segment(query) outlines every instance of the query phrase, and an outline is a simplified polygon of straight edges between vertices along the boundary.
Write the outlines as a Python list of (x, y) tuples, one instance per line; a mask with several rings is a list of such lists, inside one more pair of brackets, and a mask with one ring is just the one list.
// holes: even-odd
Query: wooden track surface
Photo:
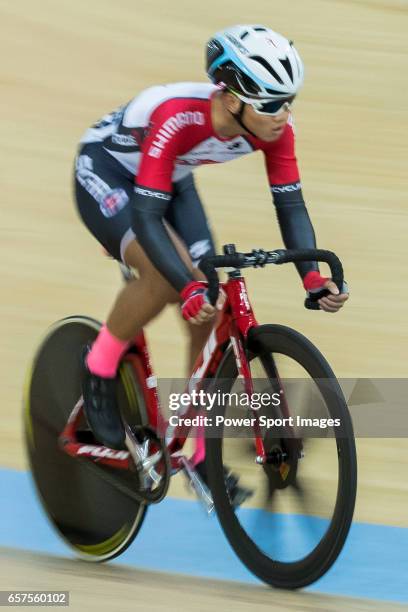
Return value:
[(274, 590), (264, 586), (241, 585), (235, 582), (213, 581), (184, 576), (144, 571), (124, 566), (88, 565), (75, 561), (8, 549), (0, 549), (0, 576), (7, 576), (7, 582), (0, 581), (0, 588), (10, 590), (37, 590), (42, 589), (70, 590), (70, 609), (74, 612), (93, 610), (109, 612), (114, 608), (123, 612), (144, 611), (155, 612), (188, 610), (194, 612), (207, 612), (221, 609), (226, 612), (245, 612), (250, 609), (259, 612), (279, 612), (283, 610), (303, 612), (342, 612), (346, 609), (361, 612), (396, 612), (406, 610), (407, 606), (350, 598), (340, 598), (302, 592), (289, 592)]
[[(103, 320), (121, 282), (116, 265), (101, 256), (99, 246), (80, 223), (71, 197), (71, 173), (77, 140), (91, 122), (153, 83), (203, 79), (203, 45), (212, 32), (234, 22), (264, 23), (294, 39), (307, 65), (306, 85), (295, 105), (297, 149), (306, 200), (318, 237), (319, 246), (336, 251), (342, 259), (353, 297), (337, 317), (305, 311), (298, 279), (293, 269), (281, 268), (248, 272), (247, 279), (259, 321), (289, 324), (307, 335), (323, 351), (339, 377), (407, 377), (408, 330), (405, 314), (408, 295), (407, 250), (408, 215), (406, 190), (408, 89), (406, 71), (408, 15), (407, 0), (291, 0), (285, 4), (260, 0), (254, 6), (242, 0), (209, 0), (201, 7), (187, 0), (120, 1), (102, 0), (40, 0), (0, 0), (1, 147), (0, 151), (1, 205), (0, 271), (3, 289), (0, 304), (0, 362), (2, 374), (0, 465), (24, 468), (20, 400), (24, 374), (36, 344), (49, 323), (70, 314), (84, 313)], [(254, 155), (229, 164), (201, 168), (195, 173), (219, 244), (235, 242), (240, 249), (281, 247), (281, 241), (260, 155)], [(407, 440), (360, 440), (359, 445), (359, 492), (356, 519), (408, 526)], [(168, 309), (149, 329), (154, 365), (159, 376), (179, 376), (183, 374), (184, 352), (179, 335), (183, 331), (175, 310)]]

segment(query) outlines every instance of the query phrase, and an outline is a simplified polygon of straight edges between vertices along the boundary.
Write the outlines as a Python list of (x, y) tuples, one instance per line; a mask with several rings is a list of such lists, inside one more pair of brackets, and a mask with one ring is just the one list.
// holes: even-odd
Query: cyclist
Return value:
[[(236, 25), (216, 34), (207, 44), (207, 73), (212, 83), (179, 83), (151, 87), (89, 128), (81, 140), (75, 167), (75, 191), (79, 213), (89, 230), (113, 257), (138, 270), (139, 277), (126, 285), (119, 294), (106, 322), (92, 346), (87, 348), (83, 366), (83, 390), (85, 414), (95, 437), (108, 447), (122, 448), (124, 444), (124, 429), (116, 403), (116, 374), (119, 362), (131, 339), (169, 303), (180, 303), (182, 316), (188, 321), (191, 368), (214, 323), (215, 308), (208, 303), (205, 288), (198, 281), (204, 279), (196, 266), (202, 257), (214, 254), (214, 244), (203, 207), (195, 186), (192, 171), (196, 165), (229, 161), (257, 150), (263, 150), (267, 172), (283, 240), (287, 248), (315, 248), (315, 234), (304, 202), (294, 148), (294, 136), (291, 106), (303, 82), (304, 71), (302, 62), (292, 42), (268, 28), (256, 25)], [(323, 292), (318, 304), (325, 312), (337, 312), (349, 296), (341, 293), (330, 279), (321, 276), (316, 263), (298, 263), (297, 268), (307, 292)], [(201, 464), (202, 454), (198, 451), (196, 464)]]

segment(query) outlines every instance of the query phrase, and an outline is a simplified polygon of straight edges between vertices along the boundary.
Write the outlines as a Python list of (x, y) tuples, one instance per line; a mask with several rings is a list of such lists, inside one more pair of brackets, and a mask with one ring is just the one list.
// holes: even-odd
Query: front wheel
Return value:
[[(206, 432), (206, 458), (210, 484), (218, 517), (225, 534), (235, 552), (248, 569), (263, 581), (275, 587), (292, 589), (307, 586), (320, 578), (332, 565), (342, 549), (350, 528), (355, 504), (357, 476), (356, 452), (352, 424), (345, 398), (329, 365), (317, 348), (302, 335), (287, 327), (276, 325), (265, 325), (251, 329), (246, 348), (255, 390), (272, 395), (280, 392), (282, 400), (278, 406), (262, 407), (257, 414), (274, 420), (277, 425), (262, 429), (261, 435), (269, 463), (257, 465), (253, 430), (251, 440), (235, 430), (231, 433), (226, 424), (216, 432)], [(220, 365), (214, 385), (214, 391), (228, 393), (238, 388), (242, 381), (238, 379), (234, 353), (229, 349)], [(238, 475), (240, 484), (254, 493), (242, 506), (234, 509), (227, 490), (224, 467)], [(217, 405), (217, 414), (227, 417), (246, 416), (242, 407), (222, 402)], [(333, 423), (337, 419), (342, 423), (340, 428), (327, 426), (320, 430), (319, 424)], [(315, 427), (298, 429), (297, 423), (310, 423)]]

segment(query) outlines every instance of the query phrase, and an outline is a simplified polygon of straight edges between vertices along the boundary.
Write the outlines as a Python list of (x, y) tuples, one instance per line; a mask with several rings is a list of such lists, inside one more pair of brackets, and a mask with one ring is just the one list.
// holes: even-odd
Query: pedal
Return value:
[(231, 503), (234, 508), (235, 509), (242, 505), (246, 500), (254, 495), (254, 490), (239, 485), (239, 477), (232, 472), (225, 472), (225, 481), (228, 494)]
[(250, 489), (239, 486), (237, 486), (235, 490), (231, 491), (229, 494), (232, 504), (235, 509), (242, 505), (245, 501), (254, 495), (254, 491)]
[(195, 469), (191, 462), (183, 455), (180, 459), (184, 469), (183, 472), (197, 495), (197, 496), (204, 506), (208, 515), (210, 515), (214, 509), (214, 503), (211, 492), (209, 488), (203, 480)]

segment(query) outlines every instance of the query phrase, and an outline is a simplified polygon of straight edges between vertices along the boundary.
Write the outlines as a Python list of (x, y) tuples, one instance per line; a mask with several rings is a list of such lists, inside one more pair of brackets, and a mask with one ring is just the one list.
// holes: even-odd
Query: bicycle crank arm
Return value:
[(199, 499), (203, 504), (206, 510), (207, 514), (211, 514), (214, 509), (214, 503), (210, 489), (207, 486), (194, 468), (190, 461), (185, 457), (185, 456), (181, 456), (180, 461), (184, 469), (183, 472), (196, 493)]
[(126, 445), (138, 471), (143, 475), (147, 475), (162, 458), (162, 451), (156, 451), (153, 455), (149, 456), (149, 441), (148, 439), (139, 444), (130, 427), (126, 424), (125, 429), (125, 441)]

